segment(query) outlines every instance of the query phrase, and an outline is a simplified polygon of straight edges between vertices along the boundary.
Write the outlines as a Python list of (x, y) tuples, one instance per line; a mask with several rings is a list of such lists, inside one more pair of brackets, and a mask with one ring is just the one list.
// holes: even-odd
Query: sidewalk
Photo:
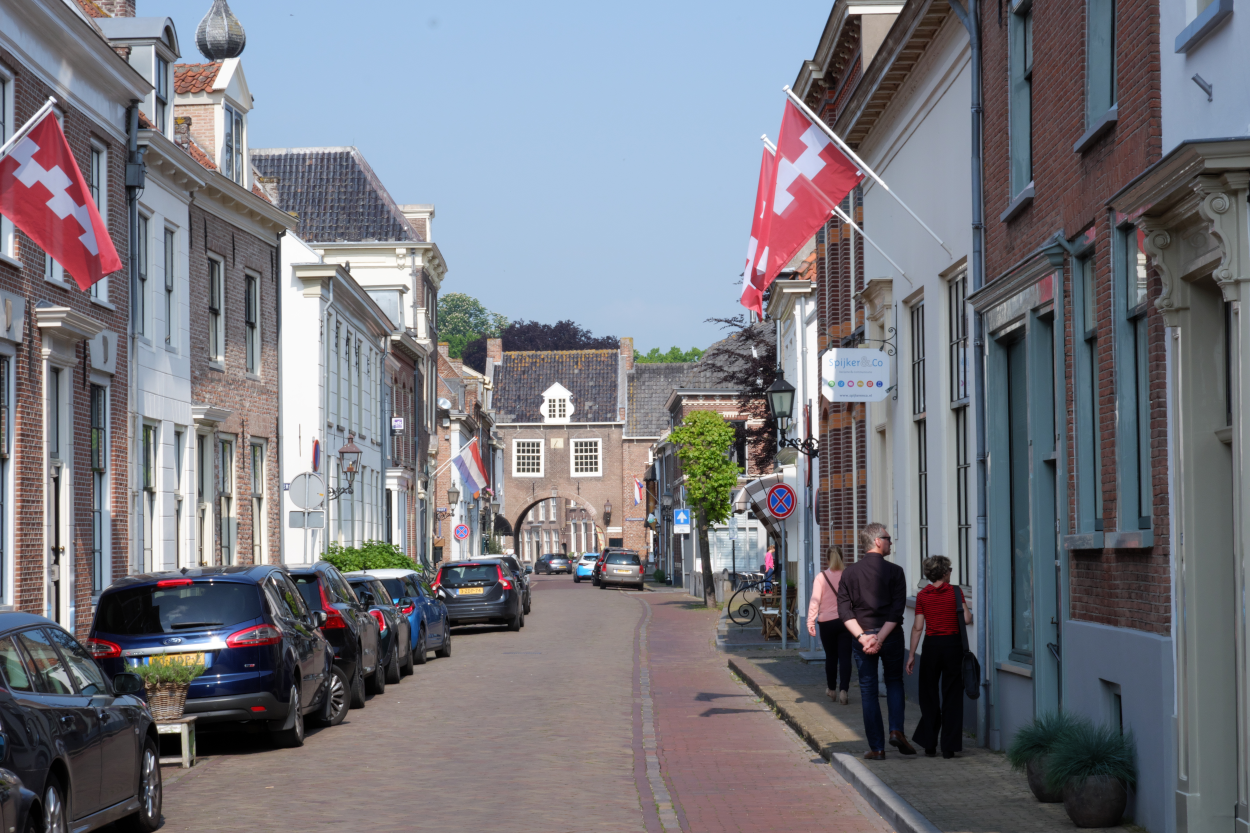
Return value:
[[(815, 750), (835, 767), (900, 833), (941, 831), (952, 833), (1072, 833), (1077, 830), (1060, 804), (1042, 804), (1033, 797), (1022, 774), (1012, 771), (1003, 755), (975, 746), (975, 739), (965, 737), (963, 754), (954, 760), (927, 758), (919, 748), (916, 756), (904, 756), (888, 746), (886, 761), (863, 761), (866, 748), (858, 687), (853, 681), (849, 706), (840, 706), (825, 697), (824, 663), (805, 664), (794, 651), (773, 651), (734, 654), (727, 665)], [(919, 706), (908, 701), (905, 725), (909, 740), (919, 719)], [(1111, 830), (1128, 831), (1123, 826)]]

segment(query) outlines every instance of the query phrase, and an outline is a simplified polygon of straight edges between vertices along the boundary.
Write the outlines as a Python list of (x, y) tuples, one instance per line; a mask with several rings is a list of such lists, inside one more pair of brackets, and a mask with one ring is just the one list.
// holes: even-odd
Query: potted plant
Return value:
[(154, 720), (161, 721), (177, 720), (183, 716), (186, 698), (190, 683), (206, 670), (204, 664), (191, 664), (152, 656), (148, 664), (135, 667), (134, 671), (143, 679), (149, 706)]
[(1084, 828), (1100, 828), (1119, 825), (1127, 804), (1129, 790), (1136, 785), (1135, 743), (1132, 733), (1124, 733), (1118, 726), (1098, 725), (1086, 721), (1077, 724), (1063, 734), (1047, 761), (1046, 779), (1048, 790), (1061, 790), (1065, 810), (1075, 825)]
[(1015, 770), (1025, 770), (1030, 789), (1039, 801), (1045, 803), (1058, 803), (1063, 800), (1062, 789), (1049, 790), (1046, 785), (1046, 773), (1049, 767), (1049, 757), (1058, 744), (1062, 736), (1083, 720), (1067, 712), (1054, 711), (1043, 714), (1031, 723), (1018, 730), (1007, 752), (1007, 759)]

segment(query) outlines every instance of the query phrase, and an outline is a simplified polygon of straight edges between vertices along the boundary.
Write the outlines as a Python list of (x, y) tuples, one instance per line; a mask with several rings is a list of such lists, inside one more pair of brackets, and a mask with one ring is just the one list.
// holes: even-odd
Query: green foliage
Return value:
[(686, 351), (682, 351), (679, 347), (673, 346), (666, 352), (661, 352), (658, 347), (654, 347), (645, 354), (635, 351), (635, 363), (687, 363), (697, 361), (706, 351), (699, 348), (693, 347)]
[(1046, 781), (1048, 790), (1058, 791), (1071, 779), (1081, 780), (1101, 776), (1117, 779), (1130, 789), (1136, 784), (1135, 741), (1131, 732), (1122, 733), (1119, 727), (1103, 724), (1096, 725), (1087, 720), (1080, 720), (1060, 735), (1046, 762)]
[(173, 685), (188, 685), (205, 671), (205, 666), (201, 664), (191, 665), (179, 662), (163, 661), (158, 657), (151, 657), (149, 664), (137, 666), (132, 670), (142, 678), (146, 686)]
[(1061, 711), (1049, 711), (1017, 731), (1006, 753), (1006, 757), (1014, 769), (1021, 770), (1032, 760), (1048, 755), (1055, 749), (1063, 735), (1083, 720), (1069, 712)]
[(487, 554), (496, 555), (503, 555), (503, 550), (502, 545), (498, 535), (492, 535), (486, 538), (486, 550)]
[(405, 555), (399, 547), (382, 541), (366, 541), (361, 548), (343, 547), (336, 542), (331, 543), (322, 557), (344, 573), (362, 570), (377, 569), (417, 569), (413, 560)]
[(740, 471), (738, 466), (728, 458), (727, 454), (735, 439), (735, 430), (720, 414), (712, 411), (696, 411), (687, 415), (681, 424), (670, 433), (670, 441), (679, 447), (677, 453), (685, 475), (687, 500), (698, 509), (702, 526), (724, 522), (731, 511), (730, 499)]
[(666, 579), (666, 575), (662, 569), (657, 568), (654, 572), (653, 577), (654, 581), (658, 583), (664, 583)]
[(498, 337), (509, 324), (507, 317), (488, 311), (477, 299), (462, 293), (449, 293), (438, 296), (438, 327), (440, 337), (449, 343), (451, 357), (460, 359), (464, 346), (478, 337)]

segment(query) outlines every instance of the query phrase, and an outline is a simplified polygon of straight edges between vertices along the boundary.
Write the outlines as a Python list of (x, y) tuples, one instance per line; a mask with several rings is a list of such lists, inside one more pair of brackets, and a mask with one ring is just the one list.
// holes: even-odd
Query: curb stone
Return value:
[(809, 731), (805, 729), (794, 715), (765, 691), (742, 665), (729, 658), (727, 667), (736, 675), (815, 751), (828, 761), (837, 772), (860, 793), (875, 811), (898, 833), (941, 833), (937, 827), (887, 785), (857, 758), (844, 753), (833, 753), (830, 749), (822, 747)]

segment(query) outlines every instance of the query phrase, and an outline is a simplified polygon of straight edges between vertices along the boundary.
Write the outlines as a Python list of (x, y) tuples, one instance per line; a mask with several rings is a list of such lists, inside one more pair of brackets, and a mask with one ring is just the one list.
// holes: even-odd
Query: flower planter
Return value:
[(154, 720), (159, 721), (177, 720), (183, 717), (189, 685), (169, 684), (157, 684), (155, 685), (145, 685), (148, 703)]
[(1046, 756), (1030, 759), (1026, 766), (1027, 779), (1029, 787), (1039, 802), (1046, 803), (1059, 803), (1064, 800), (1062, 790), (1051, 792), (1046, 789), (1045, 780), (1045, 768)]
[(1081, 779), (1071, 779), (1063, 787), (1063, 802), (1065, 810), (1075, 825), (1082, 828), (1105, 828), (1119, 825), (1127, 805), (1128, 793), (1123, 783), (1118, 779), (1105, 776), (1098, 776)]

